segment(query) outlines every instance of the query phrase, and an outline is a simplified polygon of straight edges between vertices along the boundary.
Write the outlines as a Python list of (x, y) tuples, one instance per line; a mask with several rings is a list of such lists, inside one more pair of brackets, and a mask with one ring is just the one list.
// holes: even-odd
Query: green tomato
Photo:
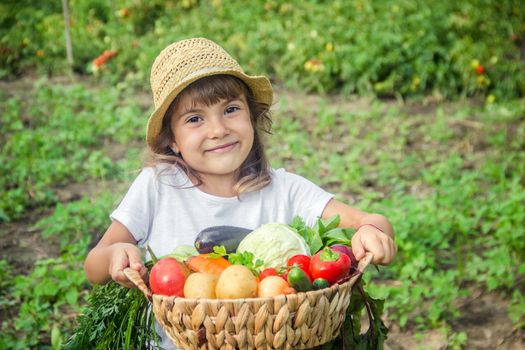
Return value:
[(301, 268), (295, 266), (290, 269), (287, 277), (289, 284), (293, 288), (298, 292), (304, 292), (312, 290), (312, 284), (308, 276)]
[(318, 278), (314, 280), (312, 284), (314, 290), (318, 290), (322, 289), (327, 288), (331, 285), (329, 283), (326, 279), (322, 278)]

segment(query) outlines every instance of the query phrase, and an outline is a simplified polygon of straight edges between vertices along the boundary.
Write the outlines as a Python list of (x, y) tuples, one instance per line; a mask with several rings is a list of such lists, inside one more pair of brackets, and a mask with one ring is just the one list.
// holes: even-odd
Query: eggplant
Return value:
[(201, 231), (197, 236), (194, 243), (195, 247), (200, 254), (213, 252), (213, 247), (223, 245), (225, 248), (227, 253), (231, 253), (235, 252), (241, 240), (249, 234), (253, 230), (245, 228), (232, 226), (222, 226), (215, 226), (209, 227)]

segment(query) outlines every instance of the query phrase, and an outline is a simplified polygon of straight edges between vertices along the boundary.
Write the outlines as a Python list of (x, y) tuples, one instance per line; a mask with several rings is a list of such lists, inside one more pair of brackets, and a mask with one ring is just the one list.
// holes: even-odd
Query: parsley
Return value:
[[(78, 324), (74, 333), (64, 346), (64, 350), (83, 349), (123, 349), (127, 350), (142, 349), (157, 349), (158, 337), (153, 325), (154, 316), (147, 300), (139, 289), (128, 289), (114, 282), (101, 286), (94, 286), (89, 294), (87, 306), (78, 319)], [(151, 268), (151, 261), (145, 264)]]
[(224, 245), (219, 246), (213, 246), (213, 252), (208, 255), (211, 258), (215, 258), (226, 257), (232, 264), (237, 265), (242, 265), (248, 268), (257, 276), (258, 276), (260, 272), (260, 268), (265, 264), (261, 259), (256, 259), (254, 262), (255, 257), (253, 253), (247, 251), (240, 253), (227, 253)]

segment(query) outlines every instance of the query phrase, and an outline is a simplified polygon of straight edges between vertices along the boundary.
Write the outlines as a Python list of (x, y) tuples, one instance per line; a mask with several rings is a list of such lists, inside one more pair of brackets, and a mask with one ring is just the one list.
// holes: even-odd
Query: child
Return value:
[(133, 183), (118, 207), (111, 215), (112, 222), (100, 241), (90, 252), (85, 262), (85, 273), (91, 282), (101, 284), (113, 280), (127, 287), (133, 286), (123, 274), (123, 269), (129, 266), (145, 276), (146, 272), (137, 243), (140, 247), (148, 244), (158, 256), (169, 254), (176, 247), (183, 244), (193, 245), (196, 235), (205, 228), (218, 225), (238, 226), (253, 229), (270, 222), (288, 223), (298, 214), (311, 226), (318, 217), (327, 218), (339, 213), (342, 227), (357, 228), (352, 240), (352, 249), (357, 259), (362, 258), (366, 250), (374, 254), (374, 263), (389, 264), (396, 253), (393, 229), (386, 217), (376, 214), (370, 214), (347, 206), (308, 180), (280, 169), (271, 169), (265, 155), (262, 134), (270, 132), (271, 122), (269, 111), (273, 97), (272, 86), (267, 78), (260, 76), (247, 76), (233, 58), (214, 42), (201, 38), (178, 41), (164, 49), (155, 60), (151, 73), (151, 83), (155, 107), (147, 126), (147, 143), (152, 154), (152, 165), (145, 167)]

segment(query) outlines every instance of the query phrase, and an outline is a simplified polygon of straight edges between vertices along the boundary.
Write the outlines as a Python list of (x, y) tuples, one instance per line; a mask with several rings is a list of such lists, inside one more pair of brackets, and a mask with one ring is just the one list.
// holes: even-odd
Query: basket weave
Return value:
[[(308, 349), (333, 340), (339, 333), (349, 304), (353, 286), (373, 257), (368, 254), (359, 262), (358, 273), (345, 283), (337, 284), (321, 290), (278, 296), (270, 298), (226, 299), (190, 299), (157, 295), (152, 296), (153, 310), (156, 318), (175, 345), (186, 350), (281, 349)], [(151, 295), (148, 289), (136, 271), (126, 268), (125, 273), (149, 298)]]

